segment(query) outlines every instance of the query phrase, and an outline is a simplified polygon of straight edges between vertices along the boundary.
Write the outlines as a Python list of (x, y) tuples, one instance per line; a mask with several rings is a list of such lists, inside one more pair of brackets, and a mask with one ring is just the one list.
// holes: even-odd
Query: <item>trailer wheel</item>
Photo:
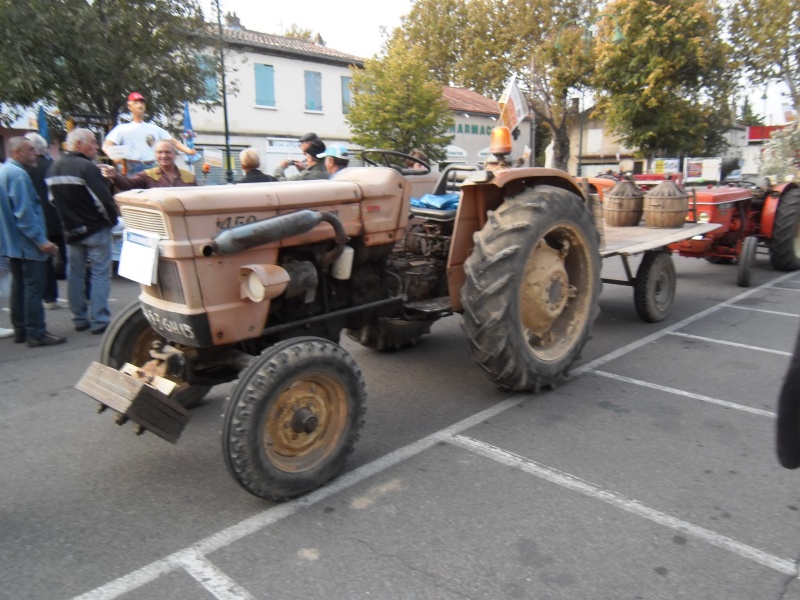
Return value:
[(799, 332), (793, 353), (780, 390), (777, 406), (776, 433), (776, 449), (779, 462), (784, 468), (793, 469), (800, 467), (800, 395), (798, 391), (800, 387), (800, 332)]
[(551, 186), (537, 186), (510, 197), (495, 211), (488, 211), (486, 226), (474, 235), (474, 250), (464, 263), (465, 281), (461, 291), (463, 310), (462, 325), (468, 337), (472, 357), (499, 387), (510, 390), (537, 390), (542, 386), (552, 386), (568, 373), (569, 368), (579, 357), (599, 310), (597, 302), (601, 287), (598, 237), (591, 214), (577, 194)]
[(420, 338), (425, 334), (429, 333), (433, 320), (409, 320), (394, 318), (380, 318), (375, 322), (369, 323), (358, 329), (346, 329), (345, 334), (351, 339), (365, 347), (378, 351), (386, 351), (399, 350), (411, 346), (416, 346)]
[(740, 254), (738, 259), (737, 274), (737, 285), (740, 287), (750, 287), (752, 276), (752, 269), (755, 259), (759, 239), (755, 236), (747, 236), (742, 243)]
[(283, 341), (267, 349), (244, 371), (227, 404), (222, 435), (223, 454), (229, 472), (242, 487), (255, 496), (274, 501), (282, 501), (313, 490), (340, 473), (347, 457), (352, 451), (363, 423), (366, 395), (364, 379), (356, 363), (344, 349), (331, 341), (312, 337), (303, 337)]
[(772, 239), (769, 246), (771, 263), (774, 268), (781, 271), (792, 271), (800, 269), (800, 189), (795, 188), (785, 192), (781, 198), (776, 212)]
[(646, 251), (637, 271), (634, 286), (634, 301), (636, 312), (644, 322), (658, 322), (664, 319), (670, 311), (674, 300), (676, 285), (676, 273), (674, 263), (669, 253), (661, 251)]
[[(142, 366), (151, 359), (149, 353), (152, 342), (163, 339), (150, 326), (142, 311), (138, 301), (134, 301), (113, 317), (101, 341), (99, 362), (115, 369), (119, 369), (126, 363)], [(186, 408), (193, 408), (198, 406), (212, 387), (207, 385), (192, 385), (184, 381), (168, 378), (179, 384), (170, 397)]]

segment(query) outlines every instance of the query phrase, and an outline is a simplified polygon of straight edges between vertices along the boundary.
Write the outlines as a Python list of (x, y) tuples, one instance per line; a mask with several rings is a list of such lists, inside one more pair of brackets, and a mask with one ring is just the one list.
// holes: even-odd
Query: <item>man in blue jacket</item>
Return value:
[(15, 332), (14, 342), (21, 343), (26, 341), (29, 347), (49, 346), (64, 343), (67, 338), (49, 333), (46, 328), (42, 303), (46, 278), (46, 268), (48, 255), (58, 251), (58, 247), (47, 239), (42, 208), (32, 181), (24, 167), (36, 165), (36, 154), (33, 144), (23, 136), (9, 139), (8, 148), (9, 158), (0, 168), (0, 255), (9, 257), (12, 276), (11, 303), (11, 319)]

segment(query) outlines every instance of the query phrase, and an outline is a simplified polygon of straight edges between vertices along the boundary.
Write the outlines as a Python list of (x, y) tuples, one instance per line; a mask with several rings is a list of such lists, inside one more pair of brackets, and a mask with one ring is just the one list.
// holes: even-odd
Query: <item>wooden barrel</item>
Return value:
[(628, 180), (623, 180), (618, 183), (605, 194), (603, 200), (603, 212), (606, 224), (610, 226), (618, 227), (637, 226), (641, 220), (643, 212), (643, 197), (641, 189), (634, 183)]
[(644, 196), (644, 214), (646, 226), (652, 228), (680, 228), (684, 224), (688, 210), (688, 204), (689, 195), (670, 180), (666, 180), (647, 192)]

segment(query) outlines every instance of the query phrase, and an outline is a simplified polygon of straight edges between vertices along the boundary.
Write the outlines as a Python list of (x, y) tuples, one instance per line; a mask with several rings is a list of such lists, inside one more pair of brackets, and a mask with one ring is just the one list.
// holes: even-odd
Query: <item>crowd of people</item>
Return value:
[[(65, 302), (59, 298), (58, 279), (66, 279), (67, 301), (75, 331), (104, 334), (110, 322), (109, 298), (112, 272), (112, 230), (120, 218), (113, 196), (117, 191), (198, 185), (194, 174), (176, 165), (177, 151), (193, 155), (195, 150), (185, 145), (163, 129), (145, 120), (146, 100), (140, 92), (133, 92), (126, 98), (132, 121), (114, 127), (105, 137), (102, 150), (117, 164), (98, 163), (99, 146), (95, 133), (85, 128), (72, 129), (66, 136), (65, 148), (55, 160), (50, 155), (47, 140), (35, 132), (9, 139), (7, 143), (7, 159), (0, 167), (0, 308), (8, 303), (11, 328), (0, 327), (0, 338), (13, 338), (14, 343), (26, 343), (29, 347), (50, 346), (64, 343), (67, 337), (48, 332), (44, 309), (57, 309)], [(299, 139), (304, 161), (283, 160), (271, 176), (262, 172), (259, 151), (249, 147), (239, 154), (244, 175), (237, 183), (333, 179), (349, 166), (348, 150), (340, 144), (327, 145), (314, 133), (307, 133)], [(117, 155), (113, 146), (125, 146), (125, 159)], [(298, 170), (297, 174), (287, 176), (285, 171), (291, 166)]]

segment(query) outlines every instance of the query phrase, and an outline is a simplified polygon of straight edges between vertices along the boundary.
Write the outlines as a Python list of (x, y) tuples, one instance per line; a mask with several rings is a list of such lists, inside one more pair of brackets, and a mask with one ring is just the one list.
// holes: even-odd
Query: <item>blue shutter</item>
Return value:
[(321, 82), (321, 73), (318, 72), (304, 71), (305, 81), (306, 103), (306, 110), (318, 111), (322, 111)]
[(343, 114), (348, 114), (352, 103), (352, 92), (350, 86), (352, 78), (348, 76), (342, 76), (341, 80), (342, 88), (342, 110)]
[(255, 64), (255, 79), (256, 97), (255, 101), (257, 106), (266, 106), (275, 107), (274, 75), (274, 69), (272, 65)]
[(202, 99), (206, 101), (213, 102), (218, 100), (218, 85), (217, 76), (213, 69), (210, 58), (204, 56), (198, 56), (198, 67), (204, 77), (205, 91)]

